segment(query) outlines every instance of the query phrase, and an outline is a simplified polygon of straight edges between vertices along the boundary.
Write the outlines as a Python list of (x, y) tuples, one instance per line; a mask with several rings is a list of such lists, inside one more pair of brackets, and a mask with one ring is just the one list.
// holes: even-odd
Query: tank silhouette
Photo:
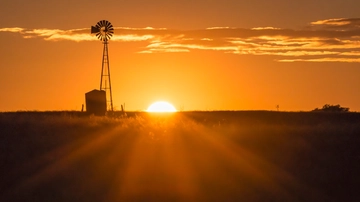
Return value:
[(86, 108), (86, 112), (89, 114), (93, 114), (97, 116), (102, 116), (106, 115), (107, 107), (106, 95), (106, 91), (102, 90), (97, 90), (95, 89), (86, 93), (85, 92)]

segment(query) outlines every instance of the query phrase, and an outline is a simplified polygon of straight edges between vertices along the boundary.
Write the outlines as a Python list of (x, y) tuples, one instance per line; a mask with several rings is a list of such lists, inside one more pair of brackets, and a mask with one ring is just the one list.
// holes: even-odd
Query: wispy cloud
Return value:
[(312, 25), (322, 25), (327, 27), (328, 28), (334, 28), (340, 30), (344, 28), (347, 30), (350, 28), (360, 28), (360, 18), (334, 18), (336, 19), (331, 19), (321, 20), (310, 23)]
[[(225, 53), (244, 55), (263, 55), (274, 56), (275, 60), (281, 62), (360, 62), (358, 58), (360, 55), (360, 18), (339, 18), (337, 19), (328, 19), (312, 22), (305, 28), (300, 30), (286, 29), (270, 27), (257, 27), (249, 29), (222, 27), (215, 27), (199, 30), (182, 31), (178, 30), (171, 30), (164, 28), (154, 28), (150, 27), (142, 28), (120, 27), (115, 27), (115, 34), (110, 40), (114, 42), (128, 42), (143, 41), (147, 43), (139, 53), (144, 53), (149, 54), (163, 52), (190, 52), (193, 50), (202, 50), (217, 51)], [(90, 29), (86, 28), (82, 29), (63, 30), (57, 29), (30, 29), (16, 27), (12, 28), (0, 28), (0, 32), (20, 33), (23, 38), (42, 38), (47, 41), (58, 41), (67, 40), (79, 42), (84, 41), (98, 41), (96, 37), (90, 34)]]
[(276, 61), (283, 62), (347, 62), (351, 63), (355, 62), (358, 63), (360, 62), (360, 58), (313, 58), (309, 59), (281, 59)]
[(15, 32), (13, 33), (20, 32), (21, 32), (25, 29), (17, 27), (12, 27), (14, 28), (0, 28), (0, 32)]

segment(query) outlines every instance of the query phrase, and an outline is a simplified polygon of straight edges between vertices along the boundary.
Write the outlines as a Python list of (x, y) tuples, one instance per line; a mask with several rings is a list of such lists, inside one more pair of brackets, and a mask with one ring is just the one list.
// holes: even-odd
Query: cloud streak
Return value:
[[(196, 50), (216, 51), (226, 53), (242, 55), (261, 55), (274, 56), (276, 62), (360, 62), (358, 58), (360, 55), (360, 18), (339, 18), (337, 19), (328, 19), (312, 22), (306, 27), (300, 30), (286, 29), (271, 27), (258, 27), (250, 29), (223, 27), (213, 27), (205, 29), (184, 31), (176, 30), (169, 30), (165, 28), (153, 28), (149, 27), (143, 28), (115, 27), (115, 35), (110, 40), (114, 42), (135, 42), (142, 41), (147, 43), (139, 53), (149, 54), (163, 52), (190, 52)], [(90, 34), (90, 29), (86, 28), (80, 29), (65, 30), (55, 29), (28, 29), (15, 27), (13, 28), (0, 28), (0, 32), (8, 32), (21, 34), (23, 38), (29, 39), (34, 38), (41, 38), (47, 41), (58, 41), (67, 40), (79, 42), (86, 41), (99, 41), (96, 37)]]

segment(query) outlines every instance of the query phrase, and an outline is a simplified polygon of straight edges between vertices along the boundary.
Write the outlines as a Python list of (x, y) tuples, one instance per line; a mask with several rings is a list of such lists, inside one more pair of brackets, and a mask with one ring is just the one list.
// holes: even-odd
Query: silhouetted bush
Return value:
[(320, 109), (317, 108), (312, 111), (330, 112), (349, 112), (349, 108), (343, 107), (342, 107), (338, 104), (339, 105), (334, 105), (326, 104)]

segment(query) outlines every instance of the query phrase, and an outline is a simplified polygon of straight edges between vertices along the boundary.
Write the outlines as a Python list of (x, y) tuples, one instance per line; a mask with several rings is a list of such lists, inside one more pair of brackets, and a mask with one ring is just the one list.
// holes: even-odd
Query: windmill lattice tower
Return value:
[(100, 84), (100, 90), (104, 90), (106, 93), (107, 111), (113, 111), (112, 92), (111, 86), (110, 71), (109, 61), (108, 48), (108, 42), (114, 33), (114, 29), (112, 25), (109, 21), (105, 20), (100, 20), (95, 26), (91, 26), (91, 34), (96, 34), (97, 38), (101, 40), (104, 44), (102, 62), (102, 66)]

